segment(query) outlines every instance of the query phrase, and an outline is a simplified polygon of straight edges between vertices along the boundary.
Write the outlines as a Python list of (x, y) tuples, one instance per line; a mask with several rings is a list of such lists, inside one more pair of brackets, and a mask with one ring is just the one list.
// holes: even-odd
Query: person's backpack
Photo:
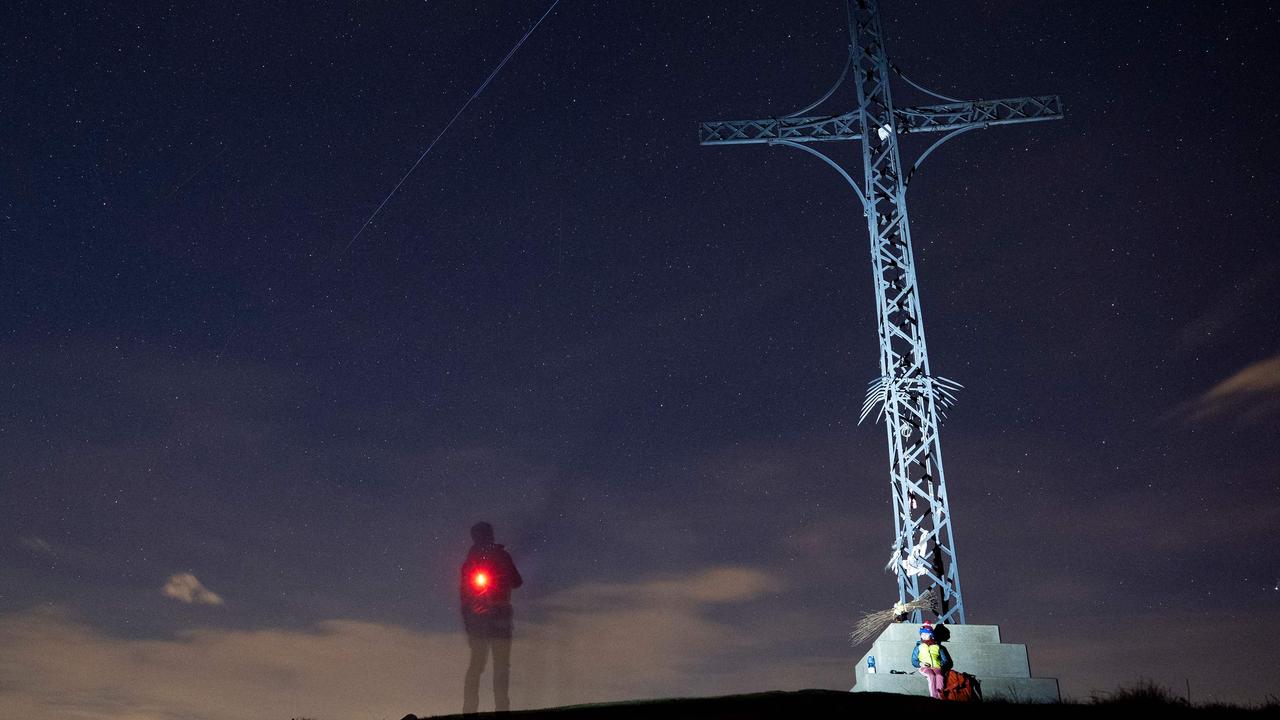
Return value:
[(483, 615), (492, 611), (504, 579), (494, 566), (495, 565), (487, 556), (469, 557), (461, 568), (461, 588), (464, 608), (472, 614)]
[(947, 673), (944, 686), (941, 693), (941, 698), (945, 700), (968, 702), (977, 702), (982, 700), (981, 682), (973, 675), (952, 670)]

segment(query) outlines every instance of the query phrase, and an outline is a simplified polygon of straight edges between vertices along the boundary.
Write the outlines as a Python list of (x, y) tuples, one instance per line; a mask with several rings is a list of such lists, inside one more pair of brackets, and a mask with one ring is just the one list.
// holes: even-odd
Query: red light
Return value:
[(488, 586), (489, 579), (486, 573), (482, 572), (476, 572), (473, 577), (473, 584), (477, 590), (483, 590)]

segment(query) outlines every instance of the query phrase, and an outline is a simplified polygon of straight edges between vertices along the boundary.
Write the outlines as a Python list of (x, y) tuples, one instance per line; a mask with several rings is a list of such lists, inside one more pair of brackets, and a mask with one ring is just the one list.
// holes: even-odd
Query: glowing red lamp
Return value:
[(483, 571), (478, 571), (473, 574), (472, 581), (473, 587), (478, 591), (482, 591), (486, 589), (489, 583), (489, 576)]

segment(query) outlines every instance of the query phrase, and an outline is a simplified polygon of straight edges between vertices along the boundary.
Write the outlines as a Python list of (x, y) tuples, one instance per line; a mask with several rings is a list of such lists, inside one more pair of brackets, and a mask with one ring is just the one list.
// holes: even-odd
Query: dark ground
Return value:
[[(557, 720), (600, 717), (612, 720), (697, 718), (701, 720), (742, 720), (784, 718), (852, 717), (873, 714), (885, 718), (909, 717), (944, 709), (949, 717), (1014, 717), (1033, 711), (1040, 717), (1050, 716), (1075, 717), (1114, 710), (1134, 716), (1149, 712), (1164, 715), (1202, 715), (1209, 712), (1239, 716), (1276, 715), (1276, 704), (1260, 708), (1210, 706), (1189, 708), (1176, 699), (1119, 693), (1115, 698), (1098, 702), (1030, 705), (1004, 702), (952, 703), (943, 706), (928, 698), (878, 693), (855, 693), (825, 690), (805, 690), (794, 692), (773, 692), (705, 698), (689, 698), (586, 705), (504, 713), (502, 717), (517, 719), (553, 718)], [(418, 720), (416, 715), (408, 715), (401, 720)], [(438, 717), (459, 718), (475, 716), (451, 715)]]

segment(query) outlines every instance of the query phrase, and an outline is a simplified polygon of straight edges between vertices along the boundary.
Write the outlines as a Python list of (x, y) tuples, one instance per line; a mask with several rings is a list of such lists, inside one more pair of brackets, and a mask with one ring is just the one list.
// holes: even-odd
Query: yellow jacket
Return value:
[(912, 666), (921, 667), (948, 668), (951, 664), (951, 659), (945, 649), (938, 643), (927, 645), (917, 642), (912, 654)]

